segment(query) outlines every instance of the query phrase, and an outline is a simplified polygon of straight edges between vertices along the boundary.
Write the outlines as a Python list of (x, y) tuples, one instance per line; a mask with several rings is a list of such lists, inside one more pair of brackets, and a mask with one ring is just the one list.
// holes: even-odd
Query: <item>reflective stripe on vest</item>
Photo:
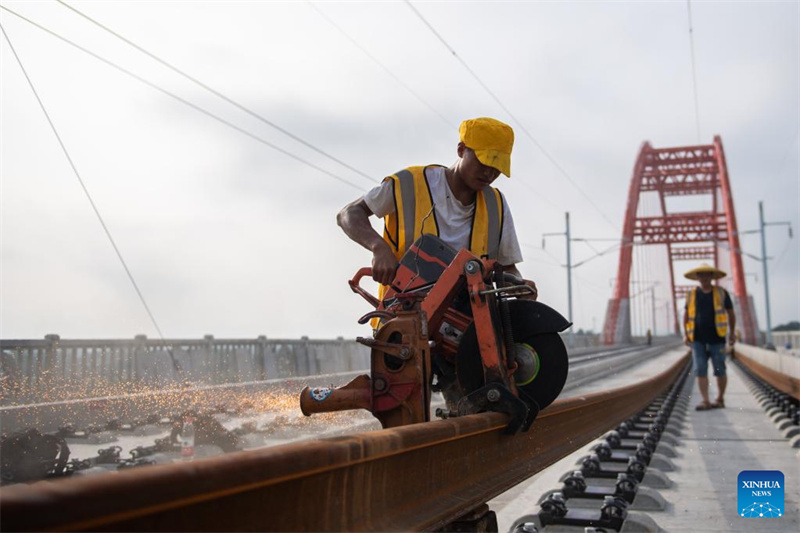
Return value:
[[(384, 179), (392, 181), (395, 204), (395, 211), (384, 218), (384, 238), (390, 245), (398, 261), (411, 245), (423, 234), (439, 235), (438, 224), (425, 171), (426, 167), (419, 166), (406, 169)], [(469, 241), (469, 251), (480, 257), (497, 258), (501, 241), (504, 214), (502, 196), (499, 191), (490, 186), (477, 193)]]
[[(712, 287), (714, 311), (714, 316), (716, 332), (719, 337), (726, 338), (728, 327), (728, 321), (727, 312), (724, 307), (725, 297), (725, 292), (723, 288), (719, 287)], [(699, 287), (695, 287), (690, 293), (688, 300), (687, 309), (688, 319), (686, 327), (686, 331), (689, 341), (694, 342), (695, 322), (697, 310), (696, 304), (697, 294)]]

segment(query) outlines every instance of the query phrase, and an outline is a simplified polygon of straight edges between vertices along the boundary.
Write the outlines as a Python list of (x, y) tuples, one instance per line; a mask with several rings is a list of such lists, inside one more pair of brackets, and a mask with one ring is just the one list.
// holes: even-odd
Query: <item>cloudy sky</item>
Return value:
[[(542, 300), (566, 314), (565, 239), (541, 235), (564, 230), (564, 213), (569, 210), (575, 238), (619, 239), (633, 163), (644, 140), (659, 148), (710, 142), (717, 133), (724, 142), (740, 230), (758, 228), (758, 202), (763, 200), (769, 221), (789, 221), (800, 232), (798, 137), (800, 122), (800, 10), (797, 2), (692, 2), (700, 140), (696, 130), (687, 2), (413, 2), (362, 3), (316, 2), (69, 2), (73, 7), (237, 103), (237, 107), (181, 76), (57, 2), (16, 2), (0, 0), (0, 4), (105, 59), (105, 63), (3, 10), (0, 20), (83, 180), (166, 337), (351, 337), (365, 332), (355, 321), (369, 307), (345, 283), (359, 267), (369, 265), (370, 254), (348, 240), (335, 224), (335, 212), (387, 175), (409, 165), (454, 162), (459, 121), (476, 116), (494, 116), (511, 124), (517, 132), (512, 179), (497, 180), (512, 207), (525, 259), (519, 270), (539, 285)], [(157, 336), (155, 331), (4, 38), (0, 45), (0, 253), (0, 338), (39, 338), (51, 332), (66, 338)], [(800, 318), (800, 250), (784, 226), (767, 229), (773, 325)], [(583, 329), (601, 328), (619, 256), (615, 250), (574, 270), (574, 321)], [(635, 278), (641, 288), (661, 278), (656, 304), (663, 310), (666, 265), (659, 249), (637, 253)], [(764, 326), (764, 281), (760, 263), (746, 257), (747, 283)], [(588, 259), (614, 242), (573, 243), (574, 261)], [(348, 165), (344, 166), (283, 134), (259, 116)], [(744, 235), (742, 249), (760, 256), (759, 236)], [(665, 311), (659, 311), (657, 329), (663, 330)], [(639, 296), (640, 309), (649, 309), (650, 301)]]

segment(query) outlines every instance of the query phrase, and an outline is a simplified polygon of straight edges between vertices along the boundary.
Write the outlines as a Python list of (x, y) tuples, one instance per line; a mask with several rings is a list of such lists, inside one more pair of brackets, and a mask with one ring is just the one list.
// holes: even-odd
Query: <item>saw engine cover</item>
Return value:
[(541, 303), (523, 298), (533, 291), (520, 279), (507, 273), (495, 260), (477, 257), (468, 250), (454, 250), (434, 235), (422, 235), (402, 257), (392, 282), (379, 300), (360, 286), (360, 280), (372, 275), (372, 268), (362, 267), (349, 282), (350, 288), (374, 307), (357, 321), (362, 324), (371, 321), (375, 328), (373, 337), (356, 339), (370, 348), (370, 374), (359, 376), (346, 385), (328, 390), (324, 397), (307, 387), (300, 394), (300, 406), (305, 415), (351, 409), (367, 409), (380, 420), (384, 428), (430, 421), (431, 393), (442, 392), (448, 409), (437, 409), (436, 414), (441, 417), (464, 416), (489, 411), (506, 413), (510, 418), (505, 433), (514, 434), (529, 429), (541, 409), (552, 403), (561, 391), (567, 378), (568, 364), (567, 351), (558, 333), (572, 325), (556, 311)]

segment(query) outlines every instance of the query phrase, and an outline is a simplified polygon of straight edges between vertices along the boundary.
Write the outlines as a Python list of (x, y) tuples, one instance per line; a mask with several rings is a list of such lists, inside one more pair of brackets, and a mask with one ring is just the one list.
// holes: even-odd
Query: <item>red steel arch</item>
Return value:
[[(717, 267), (723, 253), (730, 253), (729, 279), (732, 283), (732, 295), (737, 316), (737, 329), (746, 343), (755, 344), (758, 330), (752, 300), (747, 292), (736, 218), (726, 161), (720, 137), (715, 135), (713, 144), (671, 148), (654, 148), (647, 142), (643, 143), (635, 164), (630, 185), (614, 293), (608, 304), (603, 333), (604, 344), (628, 343), (631, 338), (630, 299), (630, 279), (634, 245), (657, 245), (666, 246), (669, 265), (675, 334), (680, 334), (677, 300), (684, 298), (689, 286), (675, 284), (674, 262), (691, 260), (712, 262)], [(709, 211), (667, 212), (666, 197), (686, 195), (712, 195), (712, 207)], [(637, 216), (640, 195), (646, 192), (657, 192), (662, 213), (657, 216)]]

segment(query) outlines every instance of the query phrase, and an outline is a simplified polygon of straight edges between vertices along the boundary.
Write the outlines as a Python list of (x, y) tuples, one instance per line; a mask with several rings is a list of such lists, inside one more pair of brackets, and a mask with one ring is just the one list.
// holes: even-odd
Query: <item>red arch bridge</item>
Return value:
[[(712, 144), (669, 148), (654, 148), (647, 141), (642, 145), (634, 167), (629, 190), (622, 234), (618, 268), (613, 295), (608, 304), (603, 331), (604, 344), (629, 343), (632, 333), (632, 300), (650, 287), (652, 296), (659, 287), (668, 320), (667, 328), (680, 335), (678, 302), (684, 298), (691, 286), (675, 283), (681, 263), (691, 262), (695, 266), (700, 262), (707, 262), (727, 272), (729, 277), (719, 281), (731, 294), (737, 318), (737, 332), (745, 343), (756, 344), (758, 328), (752, 297), (747, 290), (737, 223), (729, 176), (721, 138), (715, 136)], [(668, 279), (662, 286), (656, 272), (663, 271)], [(646, 250), (660, 253), (639, 254), (637, 263), (634, 252)], [(686, 210), (686, 205), (693, 206), (693, 210)]]

